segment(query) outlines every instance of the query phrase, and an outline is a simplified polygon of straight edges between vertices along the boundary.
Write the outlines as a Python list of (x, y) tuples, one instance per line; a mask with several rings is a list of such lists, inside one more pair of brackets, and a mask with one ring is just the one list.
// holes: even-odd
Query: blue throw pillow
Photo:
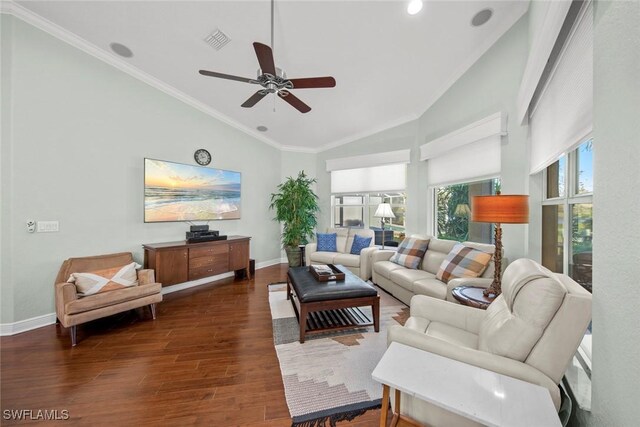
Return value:
[(369, 247), (372, 239), (371, 237), (363, 237), (356, 234), (354, 238), (350, 252), (351, 254), (360, 255), (362, 249)]
[(317, 251), (337, 252), (337, 245), (336, 241), (337, 237), (337, 233), (317, 233)]

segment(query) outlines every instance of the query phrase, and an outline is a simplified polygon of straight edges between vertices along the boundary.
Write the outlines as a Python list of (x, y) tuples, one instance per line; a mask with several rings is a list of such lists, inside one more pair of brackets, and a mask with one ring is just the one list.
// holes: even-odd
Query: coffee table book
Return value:
[[(314, 265), (309, 266), (309, 270), (316, 280), (321, 282), (334, 281), (340, 281), (345, 280), (345, 273), (338, 269), (334, 264), (328, 264), (325, 266), (331, 269), (332, 273), (327, 273), (321, 270), (325, 269), (316, 269)], [(317, 266), (320, 267), (326, 267), (324, 266)]]

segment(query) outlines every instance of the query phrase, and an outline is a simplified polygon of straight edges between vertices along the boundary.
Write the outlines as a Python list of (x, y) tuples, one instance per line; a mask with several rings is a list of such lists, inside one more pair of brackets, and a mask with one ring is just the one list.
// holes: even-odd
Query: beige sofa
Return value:
[[(502, 294), (490, 305), (486, 311), (418, 295), (411, 300), (410, 317), (403, 326), (395, 325), (388, 330), (388, 343), (397, 342), (547, 388), (557, 410), (560, 406), (561, 398), (558, 386), (581, 341), (591, 318), (591, 294), (566, 275), (553, 273), (530, 259), (519, 259), (510, 264), (504, 272), (502, 280)], [(479, 424), (408, 395), (402, 395), (400, 413), (431, 426), (475, 426)]]
[[(315, 264), (339, 264), (344, 266), (363, 280), (368, 280), (371, 276), (371, 254), (377, 249), (374, 245), (374, 240), (375, 234), (373, 230), (357, 228), (329, 228), (326, 233), (337, 233), (336, 242), (337, 252), (331, 252), (317, 251), (317, 243), (308, 243), (305, 248), (305, 257), (306, 265)], [(350, 254), (351, 247), (356, 234), (362, 237), (371, 237), (371, 242), (369, 247), (362, 250), (360, 255), (356, 255)]]
[[(408, 305), (414, 295), (424, 295), (453, 302), (458, 302), (451, 296), (451, 289), (463, 285), (487, 288), (491, 284), (494, 273), (493, 259), (480, 278), (463, 278), (450, 280), (448, 284), (436, 279), (436, 275), (442, 262), (457, 242), (455, 241), (437, 239), (431, 236), (415, 234), (410, 237), (430, 240), (427, 251), (418, 269), (412, 270), (389, 261), (396, 251), (380, 250), (373, 253), (371, 261), (372, 267), (372, 281), (376, 284)], [(463, 242), (468, 246), (492, 254), (496, 251), (494, 245), (469, 242)], [(504, 258), (502, 263), (506, 265), (506, 261)]]

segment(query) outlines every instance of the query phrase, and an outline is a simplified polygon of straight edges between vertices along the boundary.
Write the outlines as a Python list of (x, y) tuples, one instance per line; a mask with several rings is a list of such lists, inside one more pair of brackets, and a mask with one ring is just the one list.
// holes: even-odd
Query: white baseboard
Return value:
[[(0, 324), (0, 336), (10, 336), (53, 324), (56, 322), (56, 312), (47, 314), (11, 323), (6, 323)], [(233, 276), (234, 272), (231, 272), (179, 284), (162, 288), (162, 295), (167, 294), (198, 286)], [(264, 261), (256, 264), (256, 270), (270, 266), (279, 264), (288, 261), (280, 259), (271, 259), (273, 260)]]
[(233, 272), (207, 277), (200, 279), (169, 286), (162, 288), (162, 293), (163, 295), (195, 287), (234, 276)]
[(256, 270), (275, 265), (277, 265), (284, 262), (284, 263), (288, 262), (286, 261), (286, 257), (284, 261), (283, 262), (282, 258), (278, 258), (270, 260), (261, 262), (256, 264), (256, 267), (255, 265)]
[(11, 323), (0, 324), (0, 336), (8, 336), (17, 334), (53, 324), (56, 322), (56, 313), (50, 313), (43, 315)]

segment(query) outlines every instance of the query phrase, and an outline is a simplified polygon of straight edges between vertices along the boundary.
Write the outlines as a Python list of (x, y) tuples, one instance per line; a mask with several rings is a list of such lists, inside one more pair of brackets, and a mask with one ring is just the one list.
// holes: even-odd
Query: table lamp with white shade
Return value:
[(377, 208), (375, 214), (374, 212), (374, 217), (381, 218), (382, 238), (382, 249), (384, 249), (385, 230), (384, 227), (386, 218), (395, 218), (394, 214), (389, 203), (380, 203)]

